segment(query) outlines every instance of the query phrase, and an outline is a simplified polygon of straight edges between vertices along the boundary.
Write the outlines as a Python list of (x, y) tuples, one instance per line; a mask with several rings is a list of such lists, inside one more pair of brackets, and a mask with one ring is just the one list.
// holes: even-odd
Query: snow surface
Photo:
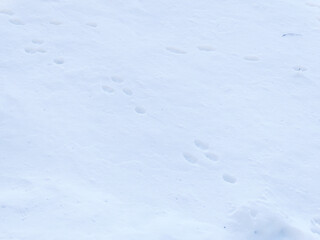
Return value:
[(319, 0), (102, 0), (1, 0), (0, 8), (0, 240), (7, 240), (200, 240), (320, 240), (320, 12)]

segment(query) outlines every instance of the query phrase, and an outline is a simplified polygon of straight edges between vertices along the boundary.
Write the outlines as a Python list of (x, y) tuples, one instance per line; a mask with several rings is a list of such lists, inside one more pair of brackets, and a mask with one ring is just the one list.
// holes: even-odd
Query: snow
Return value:
[(316, 0), (271, 0), (267, 1), (239, 0), (174, 0), (95, 0), (87, 1), (65, 0), (2, 0), (0, 4), (0, 47), (0, 239), (7, 240), (105, 239), (122, 240), (207, 240), (211, 239), (268, 240), (320, 240), (320, 76), (320, 2)]

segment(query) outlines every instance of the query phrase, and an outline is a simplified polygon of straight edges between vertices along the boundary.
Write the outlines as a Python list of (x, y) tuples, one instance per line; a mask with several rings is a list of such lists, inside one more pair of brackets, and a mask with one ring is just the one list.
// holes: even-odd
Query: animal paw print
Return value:
[(222, 177), (225, 182), (233, 184), (237, 182), (237, 179), (233, 176), (229, 174), (226, 174), (226, 173), (222, 175)]
[(198, 162), (198, 159), (193, 155), (189, 153), (183, 153), (183, 155), (184, 159), (190, 163), (194, 164), (194, 163)]
[(201, 150), (207, 150), (209, 148), (209, 144), (200, 140), (196, 139), (194, 141), (195, 146)]
[(139, 114), (145, 114), (146, 113), (146, 109), (140, 106), (136, 106), (138, 107), (135, 107), (135, 112)]
[(127, 88), (123, 88), (122, 90), (124, 94), (128, 95), (129, 96), (133, 95), (133, 93), (131, 89)]
[(114, 91), (114, 89), (108, 86), (104, 85), (101, 87), (103, 91), (109, 93), (113, 93)]

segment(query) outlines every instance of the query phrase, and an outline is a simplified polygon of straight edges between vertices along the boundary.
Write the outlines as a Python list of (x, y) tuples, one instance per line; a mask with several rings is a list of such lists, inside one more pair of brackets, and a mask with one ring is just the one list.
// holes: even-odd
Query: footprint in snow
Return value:
[(172, 53), (179, 54), (186, 54), (186, 51), (176, 48), (172, 47), (166, 47), (166, 50)]
[(43, 48), (31, 47), (27, 47), (24, 49), (26, 53), (30, 54), (41, 53), (46, 53), (46, 50)]
[(135, 108), (135, 112), (139, 114), (145, 114), (146, 112), (145, 108), (138, 106), (136, 107)]
[(55, 60), (54, 58), (54, 63), (59, 65), (64, 64), (64, 59), (62, 58), (56, 58)]
[(50, 24), (55, 25), (57, 26), (62, 24), (62, 22), (56, 20), (52, 20), (51, 22), (50, 20)]
[(214, 48), (210, 46), (204, 45), (200, 45), (202, 46), (198, 46), (198, 50), (203, 51), (209, 52), (214, 51), (215, 51), (215, 48)]
[(43, 48), (37, 48), (37, 52), (42, 53), (46, 53), (46, 50)]
[(44, 43), (44, 41), (39, 39), (33, 39), (32, 42), (33, 44), (40, 45)]
[(127, 88), (123, 88), (122, 90), (124, 94), (128, 95), (129, 96), (133, 95), (133, 93), (131, 89)]
[(255, 61), (253, 62), (258, 61), (260, 60), (259, 57), (255, 56), (245, 56), (244, 59), (248, 61)]
[(114, 89), (108, 86), (104, 85), (101, 87), (103, 91), (109, 93), (113, 93), (114, 91)]
[(88, 22), (87, 24), (86, 22), (86, 25), (94, 28), (98, 26), (97, 23), (92, 22)]
[(120, 83), (124, 82), (123, 78), (122, 78), (118, 76), (113, 76), (112, 75), (111, 80), (116, 83)]
[(30, 54), (34, 54), (38, 51), (37, 50), (36, 48), (29, 47), (27, 47), (24, 49), (26, 53)]
[(212, 161), (216, 161), (214, 162), (218, 161), (218, 156), (215, 154), (210, 152), (206, 152), (208, 153), (205, 153), (205, 157), (210, 160)]
[(194, 164), (194, 163), (198, 162), (198, 159), (196, 157), (189, 153), (183, 153), (183, 155), (184, 159), (190, 163)]
[(237, 182), (237, 180), (234, 176), (227, 174), (223, 174), (222, 178), (223, 178), (224, 181), (229, 183), (233, 184)]
[(209, 148), (209, 144), (198, 139), (195, 139), (194, 142), (195, 146), (200, 149), (203, 150), (207, 150)]

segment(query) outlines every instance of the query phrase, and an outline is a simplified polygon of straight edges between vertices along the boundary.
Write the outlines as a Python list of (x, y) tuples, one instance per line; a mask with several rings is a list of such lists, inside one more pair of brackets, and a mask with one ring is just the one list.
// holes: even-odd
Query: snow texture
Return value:
[(1, 0), (0, 5), (0, 233), (1, 240), (186, 240), (320, 240), (320, 21), (320, 0), (273, 0), (265, 1), (243, 0), (94, 0), (90, 1), (68, 0)]

